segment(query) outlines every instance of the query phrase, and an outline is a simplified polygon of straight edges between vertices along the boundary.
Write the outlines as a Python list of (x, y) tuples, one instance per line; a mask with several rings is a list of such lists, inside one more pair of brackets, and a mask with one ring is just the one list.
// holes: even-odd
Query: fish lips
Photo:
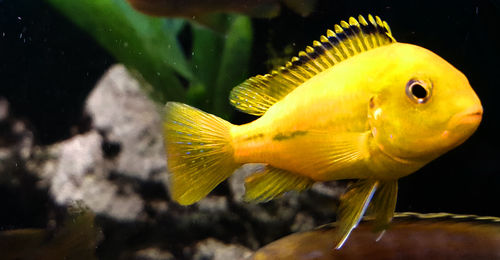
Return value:
[(442, 134), (443, 139), (449, 139), (455, 146), (465, 141), (468, 137), (472, 135), (479, 125), (482, 119), (483, 109), (481, 105), (474, 105), (456, 114), (452, 117), (448, 123), (447, 129)]

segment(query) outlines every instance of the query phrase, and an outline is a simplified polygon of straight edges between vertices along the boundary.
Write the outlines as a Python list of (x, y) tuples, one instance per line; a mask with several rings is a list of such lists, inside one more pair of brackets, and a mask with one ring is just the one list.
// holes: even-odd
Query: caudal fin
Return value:
[(220, 183), (229, 177), (240, 165), (234, 162), (232, 142), (230, 132), (232, 124), (220, 118), (184, 104), (173, 102), (167, 102), (165, 109), (165, 114), (163, 123), (164, 131), (164, 139), (166, 148), (168, 169), (170, 173), (170, 191), (172, 198), (180, 204), (185, 205), (193, 204), (204, 197)]

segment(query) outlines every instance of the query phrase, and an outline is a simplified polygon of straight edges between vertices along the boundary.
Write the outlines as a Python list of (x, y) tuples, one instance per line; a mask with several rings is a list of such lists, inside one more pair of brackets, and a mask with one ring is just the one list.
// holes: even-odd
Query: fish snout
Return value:
[(481, 121), (483, 112), (482, 106), (480, 104), (471, 106), (464, 110), (454, 115), (450, 120), (447, 125), (447, 129), (441, 133), (440, 145), (446, 150), (452, 149), (462, 143), (472, 135), (478, 127)]
[(482, 118), (483, 110), (482, 106), (479, 104), (475, 105), (473, 105), (464, 110), (463, 111), (456, 114), (452, 117), (448, 125), (450, 127), (447, 129), (453, 129), (462, 126), (467, 126), (465, 125), (474, 126), (478, 126)]

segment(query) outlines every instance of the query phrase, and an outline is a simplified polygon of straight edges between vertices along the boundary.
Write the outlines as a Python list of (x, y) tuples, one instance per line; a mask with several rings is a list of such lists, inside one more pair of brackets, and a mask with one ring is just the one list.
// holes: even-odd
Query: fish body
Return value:
[(363, 221), (350, 237), (351, 242), (340, 250), (332, 251), (330, 241), (336, 237), (336, 223), (330, 224), (311, 231), (303, 232), (290, 235), (273, 242), (256, 251), (252, 259), (257, 260), (274, 259), (300, 260), (313, 259), (320, 260), (363, 259), (500, 259), (500, 219), (495, 217), (482, 217), (467, 215), (459, 215), (444, 213), (437, 213), (423, 214), (406, 212), (408, 213), (397, 213), (391, 226), (383, 235), (381, 239), (377, 240), (377, 235), (372, 232), (369, 222)]
[[(427, 50), (417, 46), (401, 43), (395, 43), (361, 53), (322, 72), (307, 81), (269, 108), (262, 117), (246, 125), (233, 127), (231, 131), (235, 152), (235, 160), (240, 163), (257, 162), (265, 162), (278, 168), (299, 172), (316, 181), (326, 181), (351, 178), (372, 178), (391, 179), (398, 178), (411, 173), (424, 165), (427, 161), (419, 158), (415, 160), (399, 160), (395, 157), (387, 156), (381, 152), (372, 132), (372, 127), (369, 121), (370, 117), (369, 104), (371, 98), (377, 96), (388, 88), (401, 89), (407, 82), (393, 82), (402, 75), (414, 75), (408, 68), (398, 65), (405, 62), (414, 64), (418, 62), (429, 70), (444, 72), (451, 75), (439, 75), (450, 78), (457, 78), (467, 84), (464, 76), (439, 57)], [(335, 158), (328, 157), (337, 155), (318, 154), (325, 151), (318, 151), (318, 147), (331, 144), (335, 146), (339, 139), (356, 147), (347, 147), (350, 156), (356, 156), (352, 163), (336, 165)], [(477, 98), (471, 98), (469, 102), (472, 108), (480, 103)], [(406, 117), (395, 116), (392, 120), (405, 120)], [(472, 90), (469, 94), (474, 97)], [(479, 106), (473, 109), (480, 110)], [(387, 57), (392, 57), (390, 62)]]
[(165, 139), (169, 169), (172, 174), (170, 190), (174, 199), (181, 204), (191, 204), (202, 198), (241, 165), (247, 163), (266, 163), (265, 169), (250, 176), (245, 180), (246, 190), (245, 198), (250, 201), (267, 201), (291, 190), (301, 191), (311, 186), (314, 182), (347, 179), (359, 179), (342, 198), (338, 214), (339, 222), (337, 248), (341, 247), (367, 209), (375, 218), (376, 230), (384, 230), (392, 218), (396, 202), (398, 178), (411, 174), (432, 160), (466, 140), (477, 128), (482, 116), (482, 107), (479, 99), (462, 73), (437, 55), (421, 47), (395, 41), (386, 22), (370, 15), (367, 21), (361, 16), (342, 22), (327, 33), (284, 66), (266, 75), (253, 77), (233, 89), (230, 95), (230, 103), (239, 110), (262, 117), (248, 124), (236, 126), (217, 117), (180, 103), (167, 103), (164, 123)]

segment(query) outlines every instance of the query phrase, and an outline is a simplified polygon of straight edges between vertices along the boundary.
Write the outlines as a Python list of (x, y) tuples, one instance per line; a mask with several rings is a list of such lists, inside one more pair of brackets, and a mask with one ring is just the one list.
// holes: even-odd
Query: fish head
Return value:
[(389, 65), (379, 78), (381, 83), (379, 88), (371, 98), (368, 105), (368, 114), (371, 130), (376, 143), (383, 152), (391, 157), (402, 159), (402, 161), (417, 162), (424, 164), (459, 145), (472, 135), (477, 128), (482, 118), (483, 110), (480, 100), (463, 74), (442, 58), (428, 50), (414, 45), (397, 43), (391, 48)]

